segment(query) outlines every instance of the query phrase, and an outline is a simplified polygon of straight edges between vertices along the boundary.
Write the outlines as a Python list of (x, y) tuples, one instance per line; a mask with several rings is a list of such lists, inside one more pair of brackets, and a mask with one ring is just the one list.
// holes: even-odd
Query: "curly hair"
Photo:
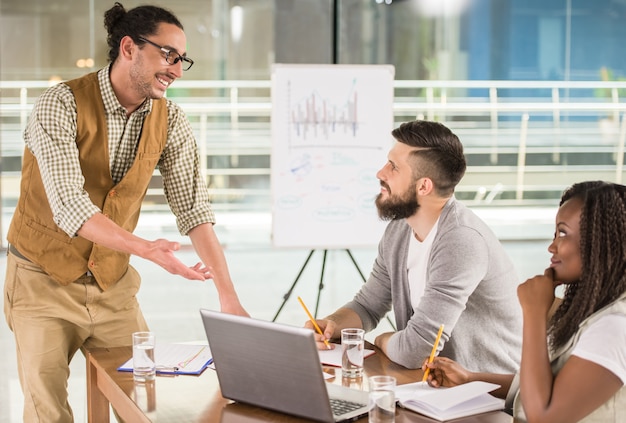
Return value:
[(120, 41), (124, 36), (129, 36), (133, 39), (135, 43), (141, 45), (146, 43), (140, 41), (139, 37), (155, 34), (160, 23), (167, 23), (175, 25), (181, 29), (184, 29), (177, 17), (171, 12), (161, 7), (144, 5), (136, 7), (127, 11), (121, 3), (116, 2), (113, 7), (106, 11), (104, 15), (104, 25), (107, 31), (107, 43), (109, 48), (108, 57), (111, 63), (115, 62), (119, 54)]
[(582, 266), (582, 272), (579, 280), (566, 286), (563, 301), (551, 319), (548, 332), (552, 349), (555, 350), (565, 344), (574, 334), (582, 322), (589, 316), (618, 299), (626, 290), (626, 186), (600, 181), (589, 181), (576, 184), (567, 189), (561, 198), (560, 205), (573, 198), (579, 198), (582, 202), (580, 221), (580, 250)]
[(432, 180), (437, 193), (442, 196), (451, 195), (466, 171), (466, 162), (463, 151), (463, 147), (457, 136), (448, 128), (441, 123), (428, 121), (418, 120), (404, 123), (392, 131), (392, 136), (398, 141), (413, 147), (420, 148), (412, 153), (412, 157), (420, 159), (413, 168), (413, 174), (415, 181), (421, 177), (426, 176)]

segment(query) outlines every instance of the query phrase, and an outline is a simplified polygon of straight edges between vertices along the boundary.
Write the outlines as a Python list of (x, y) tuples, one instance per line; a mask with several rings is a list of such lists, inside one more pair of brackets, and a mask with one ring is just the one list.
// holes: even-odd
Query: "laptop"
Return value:
[(368, 392), (353, 389), (325, 382), (313, 332), (308, 329), (202, 309), (201, 314), (223, 397), (239, 402), (321, 422), (340, 422), (356, 420), (368, 413)]

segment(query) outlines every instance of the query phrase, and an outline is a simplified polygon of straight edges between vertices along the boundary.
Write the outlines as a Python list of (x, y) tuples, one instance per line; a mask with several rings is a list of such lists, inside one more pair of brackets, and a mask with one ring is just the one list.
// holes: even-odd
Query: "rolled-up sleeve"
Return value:
[(93, 204), (84, 188), (84, 178), (80, 166), (78, 149), (76, 143), (76, 106), (74, 98), (68, 86), (64, 84), (58, 84), (42, 94), (34, 106), (24, 133), (25, 145), (36, 158), (55, 224), (71, 237), (75, 237), (83, 223), (101, 210)]
[(163, 179), (164, 192), (169, 205), (177, 220), (177, 225), (181, 234), (187, 235), (190, 230), (203, 223), (215, 223), (215, 218), (211, 207), (208, 188), (201, 174), (198, 150), (191, 126), (182, 109), (173, 103), (168, 101), (168, 138), (165, 149), (159, 163), (159, 170)]

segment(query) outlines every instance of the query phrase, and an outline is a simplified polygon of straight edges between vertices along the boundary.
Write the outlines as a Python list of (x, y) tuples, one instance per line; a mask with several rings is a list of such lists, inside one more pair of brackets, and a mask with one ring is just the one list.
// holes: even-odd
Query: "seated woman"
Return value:
[[(454, 361), (441, 357), (429, 364), (425, 363), (422, 369), (430, 368), (429, 383), (433, 386), (452, 386), (477, 380), (499, 383), (502, 387), (494, 395), (513, 400), (513, 414), (519, 421), (536, 422), (626, 422), (626, 293), (626, 186), (598, 181), (575, 184), (564, 192), (556, 218), (556, 232), (548, 250), (552, 255), (550, 266), (543, 274), (534, 277), (519, 285), (517, 294), (523, 311), (523, 341), (521, 367), (518, 375), (504, 375), (469, 372)], [(550, 319), (549, 311), (555, 299), (555, 287), (565, 284), (564, 299)]]

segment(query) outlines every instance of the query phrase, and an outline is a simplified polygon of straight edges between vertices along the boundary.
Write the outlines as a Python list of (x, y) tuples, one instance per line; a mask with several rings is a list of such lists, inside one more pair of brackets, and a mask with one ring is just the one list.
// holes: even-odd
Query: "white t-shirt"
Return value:
[(571, 354), (597, 364), (605, 368), (620, 378), (623, 384), (626, 384), (626, 315), (620, 314), (608, 314), (600, 318), (586, 329), (586, 331), (581, 335), (577, 344)]
[(438, 219), (423, 242), (419, 242), (413, 233), (410, 238), (407, 261), (407, 268), (411, 301), (412, 307), (415, 309), (419, 303), (424, 292), (427, 272), (427, 266), (434, 239), (436, 235), (438, 226)]

